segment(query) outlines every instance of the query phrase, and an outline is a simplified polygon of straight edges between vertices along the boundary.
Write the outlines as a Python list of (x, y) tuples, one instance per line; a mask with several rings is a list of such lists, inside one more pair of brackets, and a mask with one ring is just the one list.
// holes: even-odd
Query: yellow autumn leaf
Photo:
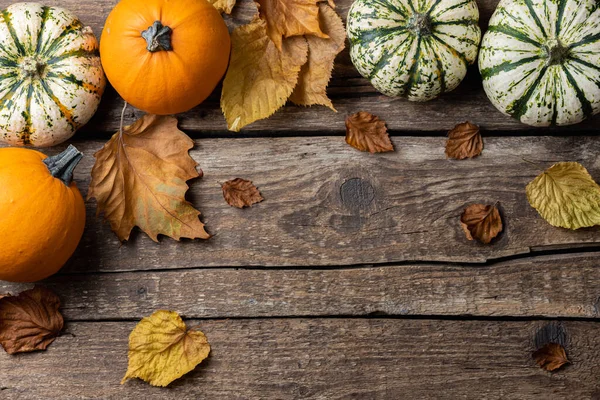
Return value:
[(227, 14), (231, 14), (232, 10), (236, 3), (236, 0), (208, 0), (218, 11), (223, 12)]
[(593, 179), (585, 168), (577, 162), (562, 162), (554, 165), (534, 179), (526, 188), (527, 195), (529, 202), (547, 222), (554, 226), (575, 230), (584, 227), (600, 225), (600, 187)]
[(137, 226), (157, 242), (159, 233), (178, 240), (182, 237), (206, 239), (210, 237), (199, 219), (200, 212), (184, 199), (188, 187), (186, 181), (201, 176), (196, 169), (197, 163), (187, 154), (195, 144), (190, 138), (177, 128), (177, 120), (173, 117), (145, 115), (130, 126), (124, 128), (122, 133), (118, 131), (95, 155), (96, 161), (91, 173), (92, 177), (87, 199), (96, 198), (98, 205), (98, 213), (103, 213), (120, 240), (128, 240), (132, 229)]
[(129, 338), (128, 369), (120, 384), (125, 383), (128, 379), (139, 378), (155, 386), (165, 387), (175, 380), (190, 372), (208, 356), (210, 351), (210, 346), (205, 335), (200, 330), (192, 329), (188, 330), (184, 322), (176, 312), (161, 310), (155, 312), (149, 317), (144, 318), (139, 322), (131, 333)]
[(275, 44), (278, 49), (282, 50), (282, 40), (289, 37), (307, 35), (314, 35), (318, 37), (326, 38), (328, 36), (321, 29), (318, 16), (319, 12), (318, 3), (323, 0), (255, 0), (259, 5), (260, 17), (267, 22), (267, 34)]
[(328, 107), (334, 111), (336, 111), (327, 95), (327, 87), (329, 83), (334, 66), (334, 61), (337, 55), (344, 49), (345, 45), (346, 34), (343, 22), (337, 14), (330, 6), (322, 2), (319, 6), (319, 17), (323, 31), (329, 38), (323, 38), (315, 36), (306, 36), (309, 50), (308, 58), (308, 62), (302, 67), (297, 85), (290, 98), (292, 102), (298, 105), (308, 106), (315, 105), (323, 105)]
[(308, 46), (306, 40), (302, 37), (289, 38), (284, 41), (280, 52), (267, 35), (265, 21), (257, 17), (249, 24), (236, 28), (232, 35), (232, 53), (229, 69), (224, 81), (221, 99), (221, 106), (227, 122), (229, 129), (236, 132), (245, 126), (257, 120), (269, 117), (285, 104), (297, 83), (300, 70), (307, 60)]

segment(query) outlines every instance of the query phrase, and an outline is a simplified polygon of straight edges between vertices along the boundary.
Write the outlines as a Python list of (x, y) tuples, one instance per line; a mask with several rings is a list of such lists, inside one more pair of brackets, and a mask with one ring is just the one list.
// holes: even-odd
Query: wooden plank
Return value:
[[(538, 257), (522, 261), (503, 262), (487, 267), (467, 267), (463, 265), (414, 265), (325, 270), (263, 270), (203, 269), (149, 272), (61, 275), (45, 281), (44, 285), (55, 291), (62, 299), (62, 312), (67, 320), (104, 320), (137, 319), (158, 309), (174, 309), (189, 318), (219, 318), (309, 316), (365, 316), (370, 315), (413, 316), (472, 316), (600, 318), (600, 252), (574, 255)], [(12, 284), (0, 281), (0, 293), (17, 293), (32, 286), (28, 284)]]
[[(258, 122), (246, 128), (245, 132), (339, 132), (345, 129), (344, 122), (346, 115), (359, 111), (369, 111), (385, 119), (392, 131), (430, 132), (451, 129), (456, 123), (468, 120), (482, 125), (484, 129), (492, 131), (503, 130), (529, 130), (533, 129), (498, 112), (484, 94), (477, 67), (473, 66), (468, 73), (467, 78), (458, 89), (436, 100), (425, 103), (415, 103), (386, 97), (377, 93), (365, 79), (361, 78), (351, 63), (347, 49), (338, 57), (329, 92), (339, 113), (333, 112), (324, 107), (303, 108), (289, 105), (269, 119)], [(182, 128), (192, 132), (206, 132), (223, 131), (227, 128), (219, 106), (220, 88), (202, 105), (179, 116)], [(47, 5), (60, 5), (73, 11), (87, 24), (91, 26), (99, 37), (106, 17), (118, 0), (81, 1), (77, 0), (48, 0)], [(113, 90), (109, 90), (96, 116), (84, 131), (117, 131), (123, 103)], [(250, 21), (256, 10), (252, 0), (240, 0), (232, 15), (225, 17), (230, 29)], [(593, 118), (579, 125), (553, 129), (566, 134), (586, 130), (592, 130), (600, 126), (600, 118)], [(485, 27), (499, 0), (478, 0), (481, 15), (480, 26)], [(339, 0), (337, 11), (344, 19), (353, 0)], [(12, 2), (6, 0), (0, 0), (0, 7), (4, 8)], [(142, 115), (130, 109), (129, 115)]]
[(600, 323), (566, 322), (568, 356), (573, 364), (553, 374), (541, 370), (531, 359), (535, 333), (545, 322), (521, 322), (364, 319), (259, 319), (252, 320), (203, 321), (199, 323), (212, 345), (211, 356), (194, 371), (166, 389), (154, 388), (140, 381), (118, 384), (127, 366), (127, 337), (135, 323), (70, 323), (67, 328), (68, 333), (59, 338), (46, 352), (13, 357), (0, 352), (2, 398), (7, 400), (48, 398), (157, 399), (171, 398), (186, 399), (348, 399), (395, 399), (400, 398), (431, 399), (447, 398), (582, 399), (594, 398), (599, 393), (598, 367), (600, 360)]
[[(443, 150), (445, 138), (394, 137), (397, 152), (377, 155), (359, 152), (345, 144), (342, 137), (310, 137), (303, 138), (215, 139), (198, 140), (192, 155), (204, 170), (205, 177), (192, 183), (189, 198), (203, 213), (203, 219), (214, 237), (207, 241), (175, 241), (165, 237), (158, 245), (142, 234), (134, 234), (130, 243), (121, 246), (108, 225), (95, 217), (95, 203), (88, 203), (88, 223), (82, 244), (66, 271), (75, 272), (140, 270), (218, 266), (335, 266), (408, 261), (481, 262), (540, 250), (595, 246), (600, 242), (600, 228), (571, 231), (552, 227), (542, 219), (526, 200), (525, 187), (541, 170), (558, 161), (580, 161), (600, 181), (600, 142), (595, 137), (565, 138), (543, 137), (520, 137), (486, 138), (484, 154), (477, 159), (458, 162), (446, 159)], [(505, 231), (490, 246), (467, 241), (459, 223), (459, 217), (466, 205), (474, 202), (499, 203), (505, 223)], [(252, 208), (241, 210), (230, 207), (223, 200), (220, 183), (236, 177), (250, 179), (258, 186), (266, 200)], [(103, 145), (100, 141), (75, 143), (87, 154), (76, 172), (76, 179), (86, 193), (93, 160), (92, 154)], [(524, 160), (540, 164), (539, 169)]]

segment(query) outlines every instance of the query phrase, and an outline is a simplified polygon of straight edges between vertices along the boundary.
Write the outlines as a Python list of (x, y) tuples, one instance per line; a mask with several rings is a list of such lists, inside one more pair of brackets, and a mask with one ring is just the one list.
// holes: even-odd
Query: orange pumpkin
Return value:
[(125, 101), (146, 112), (162, 115), (184, 112), (203, 102), (212, 92), (225, 74), (228, 65), (231, 44), (228, 30), (219, 12), (206, 0), (121, 0), (109, 14), (102, 33), (100, 47), (101, 61), (109, 81)]
[(56, 156), (48, 158), (40, 152), (22, 148), (0, 148), (0, 155), (0, 227), (0, 280), (19, 282), (33, 282), (47, 277), (57, 272), (67, 261), (75, 250), (83, 234), (85, 222), (85, 208), (84, 201), (72, 178), (73, 170), (83, 155), (70, 145), (66, 151)]

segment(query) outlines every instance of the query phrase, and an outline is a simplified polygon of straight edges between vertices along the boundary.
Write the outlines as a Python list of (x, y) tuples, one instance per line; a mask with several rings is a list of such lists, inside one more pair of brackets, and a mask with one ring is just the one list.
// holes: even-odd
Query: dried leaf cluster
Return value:
[(232, 51), (229, 69), (223, 83), (221, 106), (230, 130), (238, 131), (252, 122), (271, 116), (289, 100), (301, 106), (324, 105), (333, 109), (333, 105), (327, 96), (326, 89), (331, 76), (335, 57), (345, 47), (345, 30), (342, 21), (331, 6), (318, 0), (257, 0), (259, 13), (250, 24), (236, 28), (232, 34)]
[(534, 352), (532, 355), (537, 364), (543, 369), (547, 371), (554, 371), (562, 367), (562, 366), (570, 363), (566, 355), (565, 349), (562, 345), (555, 343), (548, 343), (541, 348)]

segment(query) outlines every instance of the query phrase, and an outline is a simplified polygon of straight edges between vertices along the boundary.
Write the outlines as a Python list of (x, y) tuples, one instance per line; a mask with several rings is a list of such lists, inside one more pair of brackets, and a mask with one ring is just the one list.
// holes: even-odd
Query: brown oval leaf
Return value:
[(353, 147), (359, 150), (374, 153), (395, 151), (388, 134), (385, 122), (381, 120), (377, 117), (367, 112), (358, 112), (358, 113), (348, 116), (346, 120), (346, 142)]
[(474, 238), (485, 244), (489, 244), (503, 229), (502, 221), (497, 205), (472, 204), (465, 209), (460, 219), (461, 224), (468, 240), (473, 240)]
[(483, 141), (480, 132), (479, 126), (476, 125), (469, 122), (465, 122), (457, 125), (449, 132), (445, 150), (447, 157), (461, 160), (467, 158), (472, 158), (480, 155), (483, 149)]
[(29, 352), (37, 350), (45, 350), (55, 339), (63, 328), (64, 323), (63, 318), (59, 311), (60, 303), (58, 296), (48, 289), (36, 285), (33, 289), (27, 290), (16, 296), (5, 296), (0, 299), (0, 343), (7, 353), (12, 354), (23, 352)]
[(227, 203), (231, 206), (239, 208), (248, 207), (256, 203), (262, 202), (264, 199), (257, 188), (253, 184), (251, 181), (245, 180), (237, 177), (236, 179), (225, 182), (222, 186), (223, 195)]
[(570, 362), (567, 358), (565, 350), (563, 346), (559, 344), (555, 343), (549, 343), (544, 346), (533, 353), (532, 355), (537, 364), (543, 369), (547, 371), (554, 371), (566, 364), (569, 364)]
[(128, 240), (132, 229), (137, 226), (156, 242), (159, 234), (165, 235), (177, 240), (183, 237), (208, 239), (210, 236), (199, 219), (200, 212), (184, 199), (188, 188), (187, 181), (201, 176), (196, 169), (197, 164), (188, 153), (195, 143), (188, 136), (177, 128), (177, 119), (173, 117), (150, 115), (145, 115), (132, 125), (124, 128), (122, 134), (118, 132), (95, 154), (96, 161), (92, 170), (92, 180), (89, 188), (88, 199), (96, 198), (98, 205), (98, 213), (102, 212), (121, 241)]

